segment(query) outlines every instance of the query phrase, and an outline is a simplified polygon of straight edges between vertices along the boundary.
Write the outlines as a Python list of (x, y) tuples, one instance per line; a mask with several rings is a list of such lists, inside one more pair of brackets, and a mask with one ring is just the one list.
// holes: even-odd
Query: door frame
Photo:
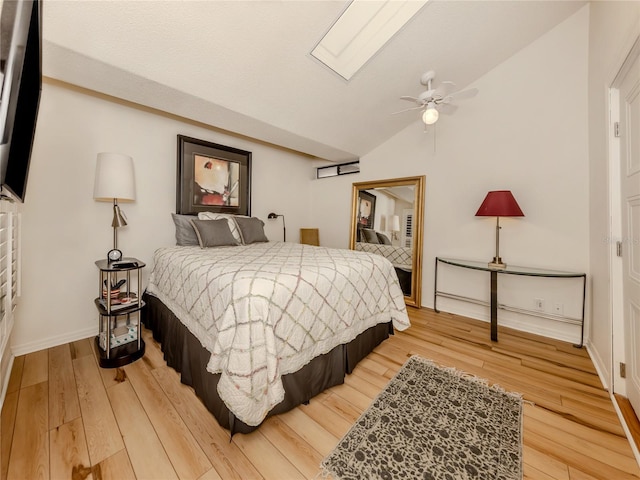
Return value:
[(626, 380), (620, 376), (618, 365), (626, 360), (624, 336), (615, 332), (624, 332), (623, 261), (622, 257), (617, 256), (616, 241), (623, 241), (623, 255), (625, 248), (622, 229), (622, 208), (620, 178), (621, 164), (620, 139), (614, 136), (614, 124), (620, 120), (619, 101), (619, 85), (626, 76), (633, 61), (640, 56), (640, 35), (634, 39), (633, 43), (614, 77), (609, 85), (608, 106), (609, 119), (608, 124), (608, 143), (609, 157), (610, 233), (608, 240), (610, 244), (610, 265), (612, 337), (612, 350), (610, 382), (613, 392), (626, 396)]
[(619, 87), (629, 71), (636, 58), (640, 57), (640, 32), (636, 27), (634, 35), (623, 50), (623, 55), (617, 64), (608, 84), (607, 107), (607, 140), (609, 187), (609, 205), (610, 223), (608, 240), (609, 244), (610, 266), (610, 283), (611, 355), (609, 372), (610, 396), (636, 459), (640, 465), (640, 453), (618, 405), (614, 393), (627, 397), (627, 387), (626, 380), (620, 376), (619, 364), (626, 361), (624, 331), (623, 258), (617, 256), (616, 241), (623, 241), (623, 256), (625, 248), (622, 229), (622, 207), (620, 174), (622, 166), (620, 139), (614, 136), (615, 123), (619, 121), (620, 117), (619, 98)]

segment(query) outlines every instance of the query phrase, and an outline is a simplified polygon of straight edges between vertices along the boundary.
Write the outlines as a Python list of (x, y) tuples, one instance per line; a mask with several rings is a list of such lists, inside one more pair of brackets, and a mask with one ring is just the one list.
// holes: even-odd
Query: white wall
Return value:
[(147, 263), (145, 279), (151, 269), (152, 255), (157, 247), (175, 244), (174, 229), (170, 214), (175, 208), (177, 133), (246, 150), (252, 151), (252, 214), (266, 221), (266, 235), (273, 240), (282, 240), (282, 219), (266, 220), (270, 211), (285, 215), (289, 241), (299, 241), (299, 227), (307, 226), (310, 212), (309, 184), (313, 174), (312, 162), (296, 154), (242, 138), (226, 135), (205, 128), (110, 101), (53, 83), (44, 83), (28, 187), (23, 211), (22, 244), (23, 251), (22, 296), (17, 310), (12, 346), (15, 355), (94, 335), (97, 331), (97, 314), (93, 302), (98, 290), (98, 271), (94, 263), (112, 247), (112, 204), (93, 201), (94, 170), (97, 152), (110, 151), (128, 154), (134, 158), (137, 193), (136, 202), (120, 205), (128, 217), (129, 225), (118, 230), (118, 244), (125, 255), (137, 257)]
[[(345, 246), (348, 241), (352, 182), (426, 174), (426, 197), (424, 227), (423, 306), (433, 307), (434, 256), (446, 256), (490, 261), (494, 253), (495, 220), (474, 216), (486, 193), (495, 189), (511, 189), (526, 216), (520, 219), (502, 219), (501, 254), (507, 263), (583, 272), (588, 272), (589, 199), (588, 194), (587, 105), (588, 8), (587, 6), (474, 83), (480, 92), (475, 98), (459, 102), (459, 110), (451, 117), (442, 115), (436, 126), (425, 131), (417, 113), (415, 123), (360, 160), (361, 174), (313, 181), (313, 214), (323, 235), (335, 246)], [(531, 309), (534, 297), (545, 298), (547, 313), (557, 301), (579, 317), (579, 298), (575, 298), (575, 288), (553, 280), (542, 282), (515, 282), (509, 279), (500, 283), (500, 301)], [(579, 327), (500, 311), (500, 323), (575, 341), (579, 336)], [(472, 297), (489, 300), (488, 274), (475, 278), (470, 271), (453, 272), (453, 283), (461, 285)], [(443, 309), (482, 319), (489, 317), (488, 308), (444, 299), (437, 305)], [(444, 80), (447, 72), (440, 72)]]
[(609, 87), (633, 43), (640, 33), (640, 2), (612, 2), (592, 2), (589, 29), (589, 161), (590, 175), (589, 182), (590, 194), (589, 199), (590, 221), (589, 237), (590, 241), (590, 267), (592, 275), (592, 317), (589, 348), (593, 359), (605, 382), (611, 383), (616, 370), (612, 368), (612, 337), (622, 336), (620, 322), (612, 322), (611, 286), (610, 277), (612, 250), (615, 246), (611, 241), (610, 212), (610, 204), (608, 149), (608, 103)]

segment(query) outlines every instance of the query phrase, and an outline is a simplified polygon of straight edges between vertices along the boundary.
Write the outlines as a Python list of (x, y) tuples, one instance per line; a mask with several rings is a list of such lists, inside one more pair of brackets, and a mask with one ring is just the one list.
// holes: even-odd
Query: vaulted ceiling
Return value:
[[(394, 115), (391, 113), (412, 106), (398, 99), (403, 95), (417, 96), (424, 88), (419, 81), (425, 70), (436, 70), (435, 86), (442, 80), (452, 80), (461, 90), (578, 10), (586, 2), (572, 1), (458, 1), (432, 0), (348, 82), (310, 56), (310, 52), (350, 2), (325, 0), (305, 1), (111, 1), (74, 1), (58, 0), (44, 2), (44, 72), (47, 76), (301, 152), (311, 156), (337, 161), (361, 157), (419, 118), (417, 111)], [(440, 121), (455, 122), (455, 115)]]

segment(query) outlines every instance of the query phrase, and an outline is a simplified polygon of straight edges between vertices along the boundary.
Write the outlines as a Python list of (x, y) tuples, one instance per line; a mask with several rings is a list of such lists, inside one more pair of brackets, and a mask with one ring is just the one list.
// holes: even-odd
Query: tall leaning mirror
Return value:
[(423, 216), (425, 176), (416, 176), (354, 183), (352, 191), (352, 208), (350, 238), (350, 248), (382, 255), (389, 259), (394, 266), (399, 278), (401, 287), (405, 295), (405, 304), (417, 307), (421, 307), (422, 254), (423, 246)]

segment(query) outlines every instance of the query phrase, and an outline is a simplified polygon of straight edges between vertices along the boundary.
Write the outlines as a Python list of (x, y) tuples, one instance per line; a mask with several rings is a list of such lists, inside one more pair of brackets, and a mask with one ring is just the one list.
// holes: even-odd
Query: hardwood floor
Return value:
[(626, 422), (627, 427), (629, 430), (636, 448), (640, 451), (640, 421), (628, 398), (618, 394), (615, 394), (618, 406)]
[(588, 480), (593, 479), (640, 479), (640, 471), (607, 393), (603, 389), (586, 351), (558, 341), (500, 327), (499, 342), (489, 341), (489, 324), (427, 309), (410, 309), (412, 328), (394, 335), (363, 360), (343, 384), (320, 394), (307, 405), (268, 420), (256, 433), (229, 438), (189, 388), (181, 384), (177, 373), (165, 365), (159, 346), (145, 329), (147, 351), (143, 359), (119, 369), (99, 369), (93, 351), (93, 339), (87, 339), (16, 358), (1, 416), (0, 443), (0, 471), (2, 479), (168, 479), (172, 478), (207, 479), (310, 479), (318, 476), (320, 460), (331, 451), (364, 409), (411, 354), (418, 354), (500, 384), (503, 388), (524, 394), (524, 475), (526, 479)]

